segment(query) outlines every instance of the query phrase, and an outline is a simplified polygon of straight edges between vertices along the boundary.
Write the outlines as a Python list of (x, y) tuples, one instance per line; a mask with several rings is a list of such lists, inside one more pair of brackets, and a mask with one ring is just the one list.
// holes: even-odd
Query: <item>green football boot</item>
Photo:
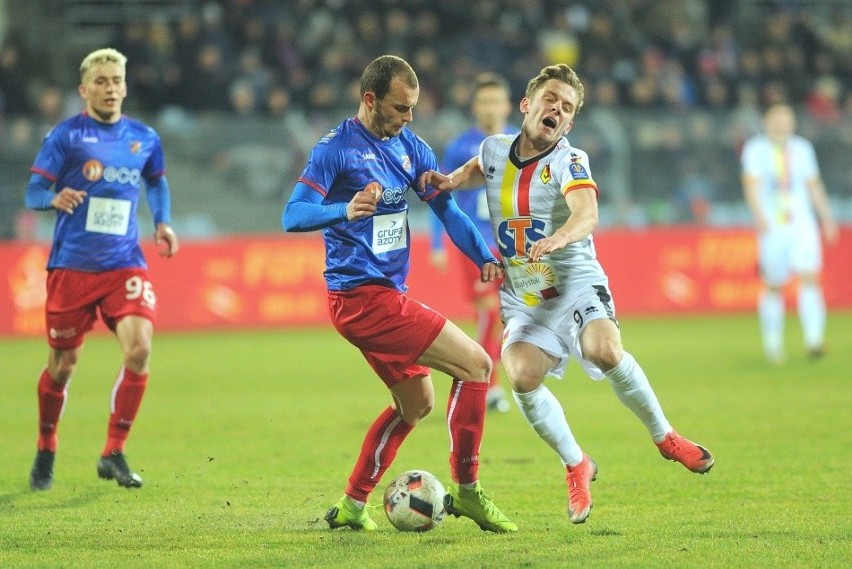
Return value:
[(355, 530), (370, 531), (374, 531), (378, 528), (376, 522), (371, 519), (367, 512), (367, 507), (360, 509), (346, 496), (343, 496), (336, 505), (329, 509), (324, 518), (332, 529), (343, 527), (349, 527)]
[(482, 530), (500, 533), (517, 532), (518, 526), (506, 517), (494, 503), (490, 497), (486, 494), (478, 481), (474, 489), (461, 488), (458, 483), (452, 482), (448, 487), (444, 502), (447, 513), (457, 517), (462, 516), (472, 519)]

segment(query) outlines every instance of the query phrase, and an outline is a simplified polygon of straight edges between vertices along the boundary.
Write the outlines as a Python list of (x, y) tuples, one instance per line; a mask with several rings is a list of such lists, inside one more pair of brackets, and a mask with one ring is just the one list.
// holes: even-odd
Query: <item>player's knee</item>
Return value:
[(493, 363), (490, 357), (484, 349), (479, 344), (475, 344), (476, 347), (467, 362), (467, 366), (468, 378), (458, 378), (466, 381), (477, 382), (488, 382), (490, 379)]
[(77, 349), (70, 349), (68, 350), (57, 350), (53, 352), (49, 358), (47, 368), (49, 374), (57, 384), (63, 385), (69, 381), (73, 374), (78, 358), (79, 353)]
[(539, 366), (525, 360), (516, 360), (504, 361), (504, 366), (511, 383), (513, 391), (520, 393), (527, 393), (534, 390), (540, 386), (544, 378), (544, 374)]
[(148, 359), (150, 355), (150, 345), (143, 342), (135, 342), (126, 348), (124, 355), (124, 362), (127, 367), (135, 371), (142, 371), (147, 365)]
[(70, 379), (72, 377), (76, 362), (60, 362), (48, 369), (49, 374), (57, 384), (62, 385), (66, 384)]
[(601, 370), (610, 370), (616, 367), (620, 363), (624, 353), (623, 348), (618, 338), (604, 337), (588, 346), (584, 346), (584, 357), (593, 363)]
[(434, 406), (434, 396), (432, 396), (397, 409), (397, 411), (403, 420), (410, 425), (415, 425), (421, 420), (430, 414)]

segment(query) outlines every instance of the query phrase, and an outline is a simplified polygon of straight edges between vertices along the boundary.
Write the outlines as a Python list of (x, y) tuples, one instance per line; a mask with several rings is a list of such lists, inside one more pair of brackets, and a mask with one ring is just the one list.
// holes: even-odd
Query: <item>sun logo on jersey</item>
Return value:
[(555, 274), (550, 266), (544, 263), (528, 263), (524, 270), (529, 276), (536, 277), (547, 286), (553, 286), (556, 282)]
[(94, 182), (100, 180), (104, 171), (104, 166), (97, 160), (93, 159), (84, 163), (82, 167), (82, 175), (89, 181)]
[(542, 183), (547, 184), (552, 178), (550, 167), (548, 163), (542, 170), (540, 175), (540, 179)]
[(142, 146), (141, 141), (132, 141), (130, 144), (129, 148), (130, 152), (134, 154), (138, 153), (141, 149)]

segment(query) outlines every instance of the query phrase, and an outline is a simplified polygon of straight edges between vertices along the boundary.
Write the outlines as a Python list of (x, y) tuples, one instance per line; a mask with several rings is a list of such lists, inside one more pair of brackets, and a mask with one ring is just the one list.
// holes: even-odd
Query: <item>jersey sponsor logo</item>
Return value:
[(127, 200), (94, 197), (90, 197), (86, 221), (86, 230), (92, 232), (116, 235), (126, 235), (131, 211), (131, 202)]
[(82, 141), (88, 143), (98, 143), (99, 141), (100, 140), (96, 137), (90, 136), (84, 136), (83, 138), (82, 136)]
[(140, 182), (141, 174), (140, 170), (136, 168), (130, 169), (123, 166), (117, 168), (113, 166), (107, 166), (104, 170), (103, 176), (105, 181), (112, 182), (117, 182), (123, 184), (127, 184), (128, 183), (135, 187), (138, 187)]
[(367, 160), (376, 160), (377, 158), (375, 154), (375, 153), (370, 152), (363, 155), (363, 159), (366, 161)]
[[(379, 182), (373, 181), (368, 184), (363, 190), (375, 193), (379, 191), (381, 200), (388, 204), (395, 204), (404, 200), (404, 195), (409, 188), (408, 187), (386, 188), (382, 188)], [(414, 191), (419, 193), (419, 188), (414, 186)]]
[(108, 182), (117, 182), (123, 184), (130, 184), (135, 187), (138, 187), (141, 179), (141, 171), (137, 168), (133, 168), (109, 166), (104, 166), (99, 160), (93, 159), (84, 163), (81, 169), (84, 177), (89, 181), (94, 182), (98, 181), (102, 178)]
[(496, 170), (495, 166), (491, 165), (487, 168), (487, 170), (485, 174), (486, 179), (491, 180), (494, 178), (494, 174)]
[(526, 257), (533, 243), (545, 237), (545, 225), (543, 221), (528, 217), (505, 218), (498, 226), (496, 238), (498, 247), (501, 255), (507, 258), (520, 257)]
[(142, 145), (141, 141), (132, 141), (129, 146), (129, 148), (130, 152), (134, 154), (139, 153), (142, 147)]
[(374, 253), (378, 254), (406, 248), (408, 246), (406, 226), (406, 212), (402, 211), (397, 213), (375, 216), (373, 218), (373, 239), (372, 248)]
[(103, 165), (97, 160), (93, 159), (84, 163), (82, 167), (82, 175), (88, 180), (92, 182), (98, 181), (102, 177), (104, 169)]
[(580, 162), (575, 162), (570, 165), (570, 171), (573, 179), (588, 179), (589, 177), (586, 170)]
[(550, 164), (544, 166), (540, 175), (540, 179), (542, 183), (547, 184), (552, 178), (550, 167)]

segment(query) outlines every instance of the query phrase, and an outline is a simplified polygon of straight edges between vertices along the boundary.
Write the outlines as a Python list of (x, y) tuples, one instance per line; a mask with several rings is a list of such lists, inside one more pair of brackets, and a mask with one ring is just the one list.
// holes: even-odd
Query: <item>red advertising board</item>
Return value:
[[(185, 240), (177, 257), (162, 260), (151, 243), (144, 246), (158, 299), (158, 330), (184, 330), (298, 326), (328, 323), (324, 280), (324, 248), (319, 234), (299, 236), (281, 234), (194, 242)], [(753, 310), (759, 286), (755, 265), (755, 241), (750, 230), (717, 230), (693, 228), (655, 228), (642, 231), (606, 230), (596, 234), (597, 253), (608, 274), (619, 315), (729, 312)], [(0, 336), (43, 334), (44, 272), (48, 251), (45, 244), (0, 243)], [(412, 268), (409, 280), (410, 295), (454, 318), (472, 318), (472, 312), (463, 297), (454, 264), (447, 273), (438, 272), (429, 265), (429, 240), (423, 235), (412, 239)], [(837, 245), (826, 249), (825, 291), (829, 308), (852, 308), (852, 288), (845, 286), (852, 278), (852, 228), (845, 228)]]

